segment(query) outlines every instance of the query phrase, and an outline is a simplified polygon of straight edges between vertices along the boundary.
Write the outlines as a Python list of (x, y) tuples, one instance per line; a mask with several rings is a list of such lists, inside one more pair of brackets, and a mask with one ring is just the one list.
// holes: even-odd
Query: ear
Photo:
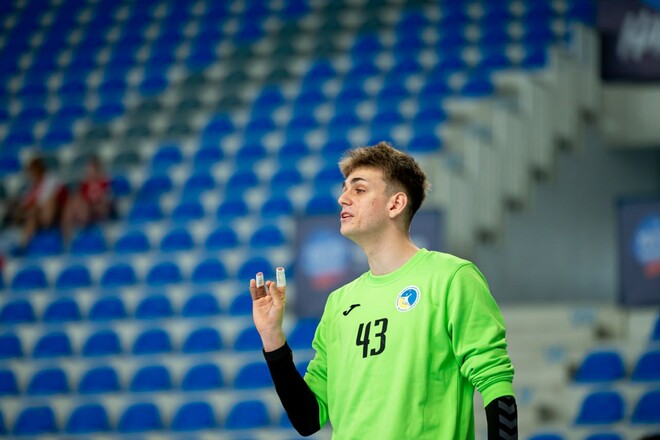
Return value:
[(393, 219), (401, 215), (407, 206), (408, 201), (407, 196), (404, 192), (397, 192), (390, 197), (389, 201), (388, 210), (388, 214), (391, 219)]

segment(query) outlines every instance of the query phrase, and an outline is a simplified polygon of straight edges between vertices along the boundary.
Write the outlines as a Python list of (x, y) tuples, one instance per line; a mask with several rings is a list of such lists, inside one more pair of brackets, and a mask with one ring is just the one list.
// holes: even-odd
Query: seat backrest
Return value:
[(90, 335), (83, 346), (82, 355), (87, 357), (98, 356), (115, 355), (121, 353), (122, 349), (119, 337), (113, 330), (107, 329), (103, 330), (100, 330)]
[(110, 425), (107, 412), (102, 405), (95, 403), (81, 405), (75, 408), (70, 415), (65, 427), (65, 432), (72, 434), (86, 434), (110, 431)]
[(209, 390), (221, 388), (224, 386), (224, 381), (222, 373), (218, 365), (211, 363), (206, 363), (193, 366), (186, 373), (181, 383), (181, 389), (184, 391), (196, 391)]
[(225, 423), (225, 427), (230, 430), (235, 429), (240, 429), (259, 428), (268, 426), (270, 422), (266, 405), (261, 400), (249, 400), (236, 403), (230, 410)]
[(217, 426), (216, 420), (212, 406), (205, 402), (187, 402), (178, 409), (175, 414), (170, 428), (174, 431), (194, 431), (207, 429), (211, 429)]
[(65, 372), (60, 368), (48, 368), (35, 373), (32, 377), (27, 388), (27, 395), (47, 395), (67, 393), (69, 392), (69, 386)]
[(90, 369), (86, 372), (81, 379), (78, 388), (78, 392), (81, 394), (90, 394), (112, 392), (116, 392), (120, 390), (119, 378), (116, 371), (111, 366), (101, 366)]
[(134, 375), (129, 388), (131, 392), (158, 391), (162, 391), (172, 389), (172, 380), (168, 369), (162, 365), (152, 365), (140, 368)]
[(117, 429), (119, 433), (130, 433), (145, 432), (162, 429), (163, 425), (160, 410), (152, 403), (136, 403), (126, 408), (120, 417)]
[(39, 406), (37, 407), (29, 407), (22, 410), (18, 416), (13, 428), (13, 433), (16, 435), (32, 435), (53, 434), (57, 432), (58, 430), (53, 410), (48, 406)]

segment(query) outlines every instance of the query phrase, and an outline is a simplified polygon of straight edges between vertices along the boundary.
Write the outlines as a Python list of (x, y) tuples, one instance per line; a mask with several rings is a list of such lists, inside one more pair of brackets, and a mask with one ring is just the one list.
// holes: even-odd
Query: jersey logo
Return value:
[(348, 309), (343, 312), (344, 317), (345, 316), (349, 316), (347, 315), (355, 308), (360, 306), (360, 304), (352, 304)]
[(401, 312), (405, 312), (409, 311), (415, 307), (419, 301), (420, 296), (420, 292), (418, 287), (414, 286), (408, 286), (403, 289), (397, 296), (396, 301), (396, 308)]

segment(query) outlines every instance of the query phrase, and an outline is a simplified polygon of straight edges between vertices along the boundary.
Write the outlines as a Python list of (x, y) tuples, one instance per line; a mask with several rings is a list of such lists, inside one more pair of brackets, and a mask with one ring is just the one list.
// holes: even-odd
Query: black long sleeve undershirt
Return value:
[[(298, 433), (303, 436), (309, 436), (320, 430), (318, 403), (315, 396), (294, 365), (292, 351), (286, 342), (285, 345), (271, 352), (263, 352), (278, 395), (287, 414), (292, 424)], [(485, 407), (488, 426), (488, 440), (517, 440), (517, 406), (513, 396), (504, 396), (494, 400)]]
[(318, 403), (315, 396), (294, 365), (292, 351), (286, 342), (282, 347), (271, 352), (263, 352), (278, 395), (287, 414), (293, 426), (299, 434), (306, 437), (320, 430)]

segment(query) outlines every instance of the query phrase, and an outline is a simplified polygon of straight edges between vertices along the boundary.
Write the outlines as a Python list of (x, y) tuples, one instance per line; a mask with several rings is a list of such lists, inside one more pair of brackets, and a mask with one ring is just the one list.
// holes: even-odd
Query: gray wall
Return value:
[(625, 195), (660, 193), (660, 149), (618, 150), (605, 147), (595, 130), (587, 129), (584, 135), (584, 144), (579, 150), (557, 153), (555, 174), (540, 182), (533, 183), (531, 203), (519, 212), (508, 213), (503, 237), (495, 244), (480, 244), (472, 258), (488, 279), (493, 294), (501, 303), (570, 301), (575, 302), (614, 302), (618, 295), (618, 280), (616, 200)]

